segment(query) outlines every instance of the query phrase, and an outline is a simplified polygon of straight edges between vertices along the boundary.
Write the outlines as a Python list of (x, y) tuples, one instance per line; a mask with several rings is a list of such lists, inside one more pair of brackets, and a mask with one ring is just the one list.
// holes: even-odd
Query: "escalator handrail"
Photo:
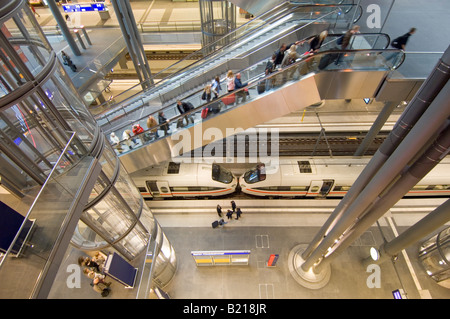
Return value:
[[(148, 88), (137, 93), (118, 103), (122, 103), (144, 93), (154, 89), (158, 89), (157, 87), (163, 84), (163, 82), (169, 80), (169, 79), (179, 75), (181, 73), (192, 67), (196, 64), (208, 58), (217, 53), (218, 52), (213, 52), (213, 53), (204, 57), (200, 60), (198, 60), (183, 68), (174, 73), (167, 76), (157, 83), (151, 84)], [(186, 57), (161, 71), (156, 74), (162, 74), (166, 70), (186, 60), (190, 57), (200, 54), (198, 53), (204, 49), (200, 49), (192, 53)], [(94, 116), (96, 120), (100, 120), (102, 116), (113, 111), (114, 110), (108, 109)], [(236, 42), (240, 40), (240, 38), (236, 39), (220, 49), (221, 50), (225, 49), (236, 44)], [(147, 81), (144, 81), (124, 91), (117, 96), (124, 94), (129, 91), (141, 85)], [(251, 31), (256, 33), (261, 28), (271, 22), (266, 22)], [(319, 6), (326, 7), (334, 7), (339, 8), (342, 6), (351, 6), (349, 5), (325, 5), (327, 6), (321, 5)], [(314, 20), (316, 21), (322, 19), (326, 16), (336, 12), (332, 11), (325, 14), (325, 15)], [(111, 102), (107, 101), (98, 106), (101, 107)], [(313, 7), (317, 7), (317, 5), (310, 5)], [(292, 11), (285, 14), (292, 14)], [(237, 30), (243, 27), (245, 24), (239, 28), (235, 30)], [(307, 27), (305, 25), (298, 28)], [(220, 39), (213, 43), (223, 40)], [(314, 21), (308, 23), (307, 25), (314, 22)]]
[[(168, 104), (162, 107), (158, 110), (138, 119), (134, 119), (130, 122), (137, 122), (142, 120), (150, 115), (154, 115), (158, 113), (158, 112), (162, 110), (163, 111), (173, 107), (173, 103), (168, 103)], [(203, 89), (193, 92), (188, 95), (181, 98), (181, 97), (178, 99), (182, 100), (186, 100), (191, 98), (192, 97), (197, 95), (203, 91)], [(235, 73), (241, 73), (247, 71), (247, 70), (252, 68), (256, 65), (265, 61), (271, 57), (268, 57), (257, 62), (253, 65), (249, 66), (244, 69), (243, 69)], [(352, 52), (357, 51), (362, 52), (365, 50), (371, 50), (373, 51), (374, 49), (368, 49), (350, 50), (340, 51), (335, 48), (332, 48), (334, 49), (328, 51), (337, 52)], [(130, 124), (129, 122), (128, 123), (124, 123), (119, 127), (117, 127), (113, 130), (119, 130), (126, 126)], [(114, 119), (118, 119), (128, 114), (124, 114), (121, 116), (119, 116)], [(309, 39), (310, 37), (306, 38), (300, 41), (303, 41)], [(323, 43), (322, 47), (325, 47), (327, 43)], [(378, 33), (372, 34), (368, 33), (371, 35), (379, 35)], [(403, 63), (404, 57), (403, 59), (404, 56), (401, 57), (403, 58), (401, 62)], [(384, 50), (382, 49), (375, 49), (377, 50)], [(318, 53), (324, 52), (326, 51), (321, 51)], [(334, 40), (333, 40), (329, 42), (336, 41)], [(338, 36), (337, 34), (336, 37)]]
[[(261, 82), (277, 76), (291, 69), (298, 68), (302, 64), (314, 58), (324, 56), (328, 54), (334, 54), (339, 53), (343, 54), (348, 53), (360, 53), (364, 55), (370, 54), (387, 53), (391, 52), (394, 53), (402, 53), (401, 56), (404, 57), (404, 51), (397, 49), (359, 49), (357, 50), (332, 50), (322, 51), (303, 58), (285, 68), (272, 73), (266, 76), (256, 76), (244, 87), (229, 93), (224, 94), (215, 99), (196, 107), (188, 112), (172, 117), (169, 121), (169, 123), (174, 123), (187, 116), (197, 112), (206, 107), (214, 103), (218, 100), (221, 100), (226, 97), (244, 90), (254, 87), (255, 83)], [(161, 109), (142, 118), (133, 122), (136, 122), (142, 120), (149, 116), (156, 116), (159, 111), (174, 107), (173, 105), (167, 105)], [(135, 136), (137, 137), (150, 132), (156, 129), (160, 129), (164, 124), (159, 124), (156, 126), (152, 127)], [(199, 90), (191, 95), (197, 95), (203, 90)], [(395, 66), (397, 69), (401, 64)], [(143, 145), (151, 144), (152, 142)], [(400, 62), (403, 63), (404, 59)], [(123, 154), (129, 153), (127, 152)]]
[[(381, 36), (385, 38), (386, 38), (386, 42), (387, 42), (385, 47), (379, 49), (386, 49), (390, 42), (390, 38), (388, 34), (382, 33), (360, 33), (353, 35), (356, 36)], [(255, 64), (256, 65), (264, 62), (271, 58), (269, 57), (262, 59), (259, 61), (239, 71), (241, 73), (245, 72), (249, 69), (253, 68)], [(327, 38), (330, 37), (335, 37), (335, 39), (329, 41), (324, 43), (323, 46), (324, 47), (331, 42), (336, 41), (338, 37), (342, 36), (344, 34), (328, 34)], [(180, 100), (183, 100), (188, 99), (202, 91), (202, 89), (199, 90), (193, 93), (191, 93), (183, 97), (180, 97)], [(261, 49), (271, 44), (278, 40), (274, 40), (259, 48)], [(160, 108), (163, 110), (167, 107), (170, 107), (170, 105), (167, 105)], [(118, 116), (118, 117), (114, 119), (118, 119), (127, 114), (123, 114), (122, 116)], [(120, 127), (122, 127), (131, 123), (125, 123)], [(311, 37), (308, 37), (300, 41), (309, 39)], [(142, 106), (135, 108), (135, 110), (136, 110), (142, 107)], [(244, 58), (247, 56), (244, 56), (240, 58)], [(143, 119), (141, 117), (138, 121)], [(135, 120), (134, 120), (130, 122), (135, 122)], [(115, 128), (118, 129), (120, 128)]]

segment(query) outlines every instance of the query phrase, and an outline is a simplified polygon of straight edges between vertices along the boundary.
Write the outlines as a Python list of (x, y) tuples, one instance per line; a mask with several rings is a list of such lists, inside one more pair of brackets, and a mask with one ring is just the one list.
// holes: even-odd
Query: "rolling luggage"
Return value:
[(229, 95), (224, 97), (223, 99), (222, 97), (222, 102), (226, 105), (234, 104), (235, 102), (235, 94), (233, 93)]
[(261, 94), (265, 92), (265, 90), (266, 86), (265, 81), (260, 81), (257, 86), (257, 90), (258, 94)]
[(219, 222), (218, 221), (214, 221), (212, 224), (212, 228), (217, 228), (219, 226)]
[(203, 119), (207, 118), (209, 109), (208, 107), (204, 107), (202, 110), (201, 114), (201, 118)]

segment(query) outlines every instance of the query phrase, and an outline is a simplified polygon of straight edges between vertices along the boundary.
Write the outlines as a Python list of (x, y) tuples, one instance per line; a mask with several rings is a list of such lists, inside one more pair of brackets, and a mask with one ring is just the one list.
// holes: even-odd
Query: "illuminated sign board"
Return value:
[(63, 8), (64, 12), (83, 12), (102, 11), (106, 11), (107, 9), (106, 5), (103, 3), (89, 3), (87, 4), (67, 4), (63, 5)]

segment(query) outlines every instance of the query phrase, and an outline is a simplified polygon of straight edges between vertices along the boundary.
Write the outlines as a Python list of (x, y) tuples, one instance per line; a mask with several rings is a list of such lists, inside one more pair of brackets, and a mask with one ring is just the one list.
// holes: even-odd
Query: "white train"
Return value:
[[(371, 158), (355, 158), (347, 157), (333, 158), (280, 158), (278, 170), (260, 163), (254, 168), (245, 172), (239, 179), (240, 188), (244, 193), (262, 197), (278, 197), (309, 198), (320, 197), (339, 198), (344, 196), (367, 164)], [(406, 196), (450, 196), (450, 158), (445, 158), (418, 183)], [(270, 171), (275, 173), (265, 174)]]
[(172, 198), (181, 197), (185, 198), (194, 197), (209, 197), (220, 196), (234, 193), (238, 184), (237, 178), (228, 170), (219, 164), (191, 163), (178, 163), (169, 161), (139, 171), (130, 175), (144, 199), (163, 198)]

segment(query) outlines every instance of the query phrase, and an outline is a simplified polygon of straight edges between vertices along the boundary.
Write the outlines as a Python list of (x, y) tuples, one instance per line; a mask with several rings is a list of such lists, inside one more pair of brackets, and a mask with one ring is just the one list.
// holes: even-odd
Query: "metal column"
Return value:
[(302, 254), (303, 259), (307, 259), (313, 251), (328, 234), (339, 220), (345, 211), (352, 203), (371, 180), (374, 175), (405, 137), (446, 83), (450, 77), (450, 46), (439, 61), (436, 66), (410, 103), (397, 122), (394, 128), (375, 154), (367, 166), (360, 175), (344, 198), (343, 198), (325, 223)]
[(55, 0), (48, 0), (48, 6), (54, 17), (64, 37), (72, 51), (76, 56), (80, 56), (81, 52), (78, 47), (69, 30), (65, 21), (60, 12)]
[(376, 136), (384, 125), (391, 114), (398, 104), (397, 102), (386, 102), (386, 103), (382, 110), (379, 114), (377, 118), (369, 131), (366, 135), (364, 139), (354, 154), (354, 156), (363, 156), (366, 151)]
[(408, 134), (402, 142), (377, 172), (364, 189), (344, 213), (340, 219), (328, 234), (311, 254), (301, 267), (305, 271), (311, 268), (318, 260), (322, 259), (329, 247), (331, 247), (353, 224), (358, 223), (358, 219), (365, 210), (370, 209), (372, 205), (376, 202), (377, 198), (385, 189), (388, 185), (392, 183), (413, 158), (417, 157), (424, 148), (429, 144), (431, 139), (440, 131), (450, 115), (450, 83), (448, 82), (439, 95)]
[[(380, 218), (397, 202), (433, 168), (438, 164), (441, 159), (447, 155), (450, 149), (450, 126), (447, 122), (447, 127), (432, 146), (408, 169), (403, 173), (401, 178), (386, 189), (374, 205), (363, 216), (359, 218), (358, 223), (342, 237), (332, 250), (328, 252), (330, 255), (324, 258), (318, 267), (319, 269), (328, 264), (349, 246)], [(450, 212), (447, 207), (446, 213), (439, 213), (439, 218), (434, 218), (428, 217), (424, 218), (423, 223), (419, 223), (414, 226), (414, 235), (417, 231), (417, 241), (426, 235), (449, 220), (450, 216)], [(400, 245), (408, 245), (414, 243), (410, 241), (407, 242), (402, 240)]]
[(124, 37), (126, 41), (127, 47), (142, 87), (144, 90), (149, 87), (153, 82), (149, 66), (140, 36), (132, 10), (128, 1), (120, 0), (112, 0), (111, 2), (114, 8), (116, 14)]
[(398, 254), (402, 250), (417, 242), (433, 232), (450, 220), (450, 199), (449, 199), (421, 220), (412, 226), (407, 230), (391, 241), (384, 244), (380, 247), (380, 258), (377, 262), (380, 263)]

